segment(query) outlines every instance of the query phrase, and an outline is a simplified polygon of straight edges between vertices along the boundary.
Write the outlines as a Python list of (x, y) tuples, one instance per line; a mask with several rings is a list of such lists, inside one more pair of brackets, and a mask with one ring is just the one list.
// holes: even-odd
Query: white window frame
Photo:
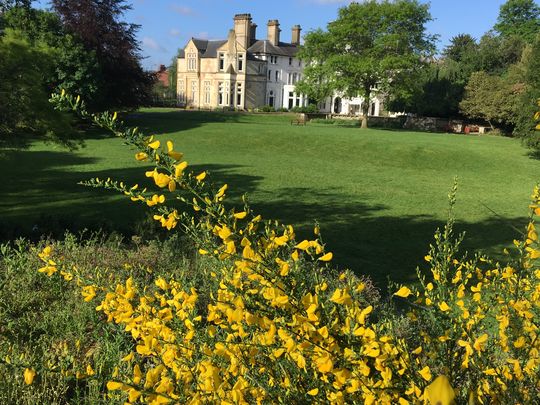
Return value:
[(209, 105), (211, 102), (211, 82), (209, 81), (205, 81), (204, 84), (204, 103), (205, 105)]
[(195, 80), (191, 80), (191, 102), (194, 103), (196, 102), (197, 96), (197, 81)]
[(178, 102), (181, 103), (185, 103), (186, 99), (185, 94), (185, 83), (184, 79), (179, 79), (177, 83), (178, 95)]
[(195, 53), (189, 53), (187, 59), (187, 70), (190, 71), (197, 71), (197, 54)]

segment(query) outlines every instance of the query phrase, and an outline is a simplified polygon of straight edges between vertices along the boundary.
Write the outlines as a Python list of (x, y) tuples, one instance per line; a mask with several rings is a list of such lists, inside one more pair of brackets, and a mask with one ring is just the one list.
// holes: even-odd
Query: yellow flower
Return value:
[(328, 373), (332, 371), (333, 367), (333, 362), (330, 356), (330, 354), (326, 353), (326, 354), (322, 356), (317, 358), (315, 361), (317, 369), (322, 373)]
[(341, 289), (337, 288), (334, 292), (331, 298), (330, 297), (330, 301), (340, 304), (348, 305), (352, 303), (352, 300), (350, 295), (347, 290), (348, 289)]
[(94, 285), (84, 286), (81, 293), (84, 298), (84, 301), (87, 302), (91, 301), (95, 296), (96, 294), (95, 287), (93, 286)]
[(318, 259), (318, 260), (327, 262), (332, 260), (333, 256), (332, 252), (328, 252), (330, 253), (327, 253)]
[(420, 369), (419, 373), (425, 380), (429, 382), (432, 378), (431, 372), (429, 367), (427, 366), (426, 366), (421, 370)]
[[(49, 277), (53, 275), (57, 270), (56, 266), (54, 265), (48, 264), (50, 265), (45, 266), (38, 269), (38, 272), (44, 273)], [(49, 263), (51, 262), (53, 262), (49, 260)]]
[(95, 374), (95, 372), (89, 363), (86, 368), (86, 374), (89, 376), (91, 376)]
[(525, 337), (521, 336), (514, 342), (514, 346), (515, 348), (519, 348), (524, 347), (524, 346), (526, 342)]
[(244, 211), (241, 212), (235, 213), (234, 216), (236, 219), (242, 219), (246, 217), (247, 213)]
[(157, 141), (154, 141), (148, 144), (148, 148), (149, 147), (152, 149), (156, 150), (158, 149), (160, 145), (160, 141), (159, 140), (155, 140)]
[(227, 191), (228, 186), (229, 185), (225, 184), (218, 190), (218, 192), (215, 197), (217, 198), (221, 198), (225, 193), (226, 189)]
[(444, 312), (446, 312), (450, 310), (450, 308), (447, 303), (443, 301), (439, 305), (440, 310)]
[(318, 394), (319, 390), (318, 388), (315, 388), (307, 392), (308, 394), (308, 395), (312, 396), (316, 396)]
[(141, 161), (143, 161), (147, 159), (148, 157), (147, 153), (143, 152), (140, 152), (135, 155), (136, 160)]
[(123, 383), (115, 381), (109, 381), (107, 384), (107, 389), (111, 391), (116, 390), (122, 390), (126, 387), (125, 386)]
[(178, 161), (182, 159), (183, 155), (183, 153), (179, 152), (173, 150), (173, 144), (171, 141), (167, 141), (167, 147), (168, 151), (167, 154), (173, 159)]
[(424, 397), (428, 401), (430, 405), (451, 405), (453, 402), (455, 397), (455, 393), (447, 377), (443, 375), (439, 375), (427, 388), (426, 386)]
[(26, 368), (23, 375), (24, 377), (25, 384), (30, 385), (32, 384), (36, 373), (34, 369)]
[(481, 351), (483, 350), (488, 339), (488, 335), (487, 334), (483, 334), (474, 341), (473, 348), (477, 351)]
[(201, 181), (205, 179), (207, 174), (206, 172), (204, 172), (200, 173), (200, 174), (196, 176), (196, 180), (199, 181)]
[(403, 286), (395, 293), (393, 294), (399, 297), (406, 298), (413, 293), (411, 291), (408, 287), (404, 286)]
[(47, 261), (50, 256), (52, 252), (52, 246), (46, 246), (38, 255), (42, 261), (43, 260), (44, 262), (48, 262)]
[(165, 198), (164, 195), (160, 195), (154, 194), (151, 199), (147, 200), (146, 201), (147, 205), (150, 206), (154, 206), (158, 204), (163, 203), (165, 202)]
[(186, 168), (188, 166), (188, 162), (187, 161), (183, 161), (175, 166), (175, 175), (176, 179), (178, 179), (182, 176), (183, 172)]
[(309, 241), (305, 240), (303, 240), (303, 241), (296, 245), (295, 247), (296, 249), (305, 250), (310, 246)]

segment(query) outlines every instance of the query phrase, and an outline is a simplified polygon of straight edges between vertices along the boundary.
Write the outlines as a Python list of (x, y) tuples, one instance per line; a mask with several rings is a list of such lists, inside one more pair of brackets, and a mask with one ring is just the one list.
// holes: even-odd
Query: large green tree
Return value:
[(463, 114), (474, 119), (482, 119), (488, 122), (492, 128), (496, 127), (507, 133), (511, 132), (516, 123), (519, 110), (521, 106), (520, 100), (524, 91), (523, 74), (523, 65), (517, 64), (510, 68), (504, 76), (490, 74), (483, 71), (473, 73), (465, 89), (465, 95), (460, 104), (460, 108)]
[(540, 31), (540, 7), (536, 4), (534, 0), (509, 0), (501, 6), (497, 22), (494, 28), (503, 36), (507, 37), (514, 36), (518, 37), (529, 43), (534, 41), (535, 37)]
[(62, 25), (58, 16), (50, 11), (40, 10), (24, 7), (12, 7), (4, 16), (4, 23), (6, 27), (18, 32), (31, 46), (42, 49), (47, 48), (52, 60), (52, 67), (43, 79), (51, 91), (57, 91), (64, 89), (73, 94), (81, 94), (90, 105), (96, 104), (102, 96), (104, 85), (101, 75), (101, 70), (94, 52), (86, 50), (80, 40), (75, 36), (67, 32)]
[(534, 117), (535, 113), (538, 108), (538, 100), (540, 100), (540, 35), (538, 35), (534, 43), (527, 48), (524, 58), (524, 79), (525, 89), (520, 98), (520, 107), (518, 111), (517, 124), (514, 131), (515, 135), (523, 138), (528, 146), (540, 152), (540, 131), (535, 130), (536, 123)]
[(152, 87), (155, 77), (143, 70), (140, 62), (139, 45), (135, 35), (140, 26), (123, 21), (123, 14), (132, 7), (123, 0), (108, 0), (104, 1), (86, 0), (52, 0), (53, 10), (57, 12), (66, 30), (80, 38), (86, 50), (95, 53), (100, 67), (102, 76), (106, 86), (99, 108), (106, 109), (124, 107), (133, 108), (141, 105), (149, 101)]
[(20, 32), (12, 30), (8, 28), (0, 38), (0, 141), (21, 146), (26, 142), (30, 136), (39, 136), (58, 141), (64, 141), (72, 135), (68, 116), (57, 112), (48, 101), (50, 90), (46, 84), (46, 78), (51, 75), (54, 68), (54, 56), (47, 47), (36, 47), (29, 43)]
[(324, 63), (331, 48), (330, 35), (321, 29), (317, 29), (308, 33), (305, 37), (305, 42), (299, 53), (299, 57), (307, 61), (306, 65), (303, 72), (303, 79), (296, 84), (296, 90), (300, 93), (307, 94), (311, 100), (317, 104), (321, 103), (333, 94), (335, 86), (335, 72), (329, 71), (329, 66)]
[[(403, 80), (420, 68), (423, 63), (434, 51), (434, 37), (426, 33), (425, 25), (431, 18), (428, 4), (421, 4), (415, 0), (386, 0), (380, 1), (370, 0), (360, 3), (354, 2), (340, 9), (336, 20), (328, 24), (326, 31), (319, 30), (308, 33), (305, 37), (305, 45), (299, 56), (307, 63), (301, 88), (316, 89), (323, 83), (329, 90), (342, 92), (346, 96), (361, 96), (364, 100), (362, 108), (362, 127), (366, 129), (369, 103), (375, 88), (384, 93), (397, 93), (407, 81)], [(308, 96), (313, 97), (308, 90)]]

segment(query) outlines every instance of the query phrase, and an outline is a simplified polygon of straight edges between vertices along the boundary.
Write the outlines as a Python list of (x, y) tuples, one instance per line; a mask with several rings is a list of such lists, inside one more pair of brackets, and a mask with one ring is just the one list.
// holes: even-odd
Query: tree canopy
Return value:
[[(434, 36), (426, 34), (425, 25), (431, 18), (428, 5), (422, 4), (415, 0), (385, 0), (381, 1), (372, 0), (360, 3), (354, 2), (340, 9), (336, 20), (328, 24), (326, 31), (320, 30), (312, 31), (305, 36), (305, 45), (299, 56), (307, 62), (303, 82), (299, 85), (311, 97), (318, 99), (332, 91), (338, 91), (349, 97), (360, 95), (364, 100), (362, 108), (362, 127), (367, 127), (367, 117), (370, 97), (375, 88), (385, 92), (397, 91), (404, 82), (402, 79), (421, 66), (434, 52)], [(314, 90), (319, 88), (319, 94)]]
[(540, 7), (536, 4), (534, 0), (509, 0), (501, 6), (497, 22), (494, 28), (498, 32), (504, 37), (514, 36), (518, 37), (530, 43), (534, 40), (536, 36), (540, 31)]
[(48, 139), (64, 143), (72, 135), (68, 117), (56, 111), (48, 101), (49, 95), (49, 89), (46, 85), (44, 78), (50, 75), (54, 68), (54, 60), (48, 48), (44, 46), (37, 47), (32, 45), (17, 31), (7, 28), (0, 39), (0, 142), (18, 146), (24, 146), (30, 135), (37, 134)]
[(52, 0), (52, 5), (67, 31), (77, 36), (81, 40), (86, 51), (94, 52), (101, 69), (101, 74), (106, 86), (102, 95), (101, 101), (95, 108), (106, 109), (122, 107), (135, 108), (148, 101), (154, 79), (153, 75), (146, 73), (141, 66), (138, 42), (135, 35), (140, 26), (122, 21), (123, 13), (132, 7), (123, 0), (109, 0), (105, 1), (83, 0)]

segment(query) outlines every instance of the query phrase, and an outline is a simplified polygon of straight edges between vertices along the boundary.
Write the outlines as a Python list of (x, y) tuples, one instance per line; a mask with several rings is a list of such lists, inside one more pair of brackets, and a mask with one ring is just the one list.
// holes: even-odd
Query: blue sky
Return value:
[[(349, 0), (173, 0), (132, 0), (133, 9), (124, 16), (126, 21), (142, 25), (138, 34), (141, 45), (141, 53), (145, 57), (143, 64), (145, 68), (154, 70), (161, 64), (168, 65), (178, 49), (184, 46), (191, 37), (211, 39), (226, 38), (228, 31), (233, 26), (233, 15), (240, 13), (250, 13), (258, 26), (257, 38), (266, 37), (266, 24), (269, 19), (279, 19), (282, 31), (281, 36), (283, 41), (290, 41), (290, 27), (300, 23), (303, 33), (316, 28), (323, 28), (336, 17), (338, 8), (348, 4)], [(452, 37), (460, 33), (469, 33), (478, 39), (495, 24), (499, 12), (499, 8), (506, 0), (431, 0), (429, 9), (434, 20), (427, 24), (427, 32), (440, 35), (438, 49), (444, 48)], [(38, 4), (48, 5), (48, 0), (39, 0)]]

